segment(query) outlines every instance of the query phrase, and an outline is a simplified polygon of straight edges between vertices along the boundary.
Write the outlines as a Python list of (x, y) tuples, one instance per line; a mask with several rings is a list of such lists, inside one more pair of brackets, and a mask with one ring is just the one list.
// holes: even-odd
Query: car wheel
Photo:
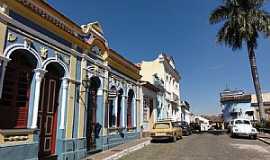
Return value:
[(231, 134), (231, 138), (235, 138), (235, 135), (232, 131)]
[(252, 138), (254, 140), (258, 139), (257, 138), (257, 135), (253, 135)]

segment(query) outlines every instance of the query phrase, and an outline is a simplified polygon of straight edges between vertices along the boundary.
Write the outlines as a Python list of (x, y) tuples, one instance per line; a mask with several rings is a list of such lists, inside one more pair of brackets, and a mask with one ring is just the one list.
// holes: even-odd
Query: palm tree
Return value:
[(256, 62), (255, 50), (257, 47), (257, 40), (260, 35), (270, 36), (270, 17), (269, 13), (264, 10), (263, 7), (265, 3), (265, 0), (223, 0), (223, 3), (214, 10), (211, 14), (209, 20), (210, 24), (222, 23), (223, 25), (217, 34), (217, 42), (222, 43), (233, 49), (231, 50), (241, 49), (243, 44), (247, 46), (247, 48), (251, 71), (257, 99), (259, 110), (260, 121), (263, 123), (265, 120), (265, 112), (264, 114), (262, 95), (259, 79)]

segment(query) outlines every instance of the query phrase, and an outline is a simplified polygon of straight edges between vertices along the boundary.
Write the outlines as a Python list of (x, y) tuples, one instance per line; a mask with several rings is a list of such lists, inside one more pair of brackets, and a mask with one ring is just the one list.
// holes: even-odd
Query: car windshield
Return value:
[(244, 124), (250, 124), (250, 122), (246, 120), (244, 120)]
[(237, 120), (236, 119), (235, 124), (249, 124), (251, 123), (247, 120)]
[(170, 128), (170, 124), (168, 123), (156, 123), (154, 127), (154, 129), (169, 129)]

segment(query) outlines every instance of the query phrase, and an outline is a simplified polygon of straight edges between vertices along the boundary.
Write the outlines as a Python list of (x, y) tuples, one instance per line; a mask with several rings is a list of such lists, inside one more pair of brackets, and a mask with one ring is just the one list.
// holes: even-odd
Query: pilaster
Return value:
[(36, 82), (35, 86), (35, 90), (34, 94), (35, 96), (34, 100), (33, 113), (32, 122), (30, 128), (34, 129), (37, 128), (37, 124), (38, 110), (39, 106), (40, 96), (41, 83), (44, 76), (44, 74), (48, 71), (41, 69), (36, 69), (34, 70), (35, 72), (35, 82)]

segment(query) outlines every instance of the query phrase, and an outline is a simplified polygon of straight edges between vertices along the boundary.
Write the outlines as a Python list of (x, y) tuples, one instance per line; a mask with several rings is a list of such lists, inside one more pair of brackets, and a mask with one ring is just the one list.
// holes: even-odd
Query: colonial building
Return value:
[(246, 118), (252, 120), (254, 120), (254, 110), (251, 106), (251, 94), (246, 93), (241, 90), (234, 90), (232, 91), (227, 89), (220, 93), (220, 101), (222, 109), (223, 116), (225, 125), (227, 125), (230, 120), (237, 118)]
[(152, 131), (153, 125), (157, 120), (158, 116), (157, 117), (158, 109), (158, 100), (160, 89), (154, 85), (148, 82), (144, 81), (142, 81), (141, 84), (141, 113), (141, 121), (142, 135), (143, 137), (150, 136), (150, 132)]
[(138, 115), (140, 102), (139, 87), (139, 68), (109, 48), (108, 43), (104, 37), (101, 25), (97, 22), (79, 26), (56, 10), (44, 1), (36, 0), (0, 0), (0, 128), (0, 159), (20, 160), (25, 159), (58, 159), (71, 160), (82, 159), (89, 153), (105, 149), (138, 137), (140, 131)]
[(110, 49), (106, 61), (110, 69), (108, 77), (109, 82), (108, 85), (108, 99), (104, 114), (105, 118), (106, 136), (106, 141), (102, 142), (105, 147), (109, 148), (125, 142), (132, 139), (139, 138), (140, 134), (140, 106), (140, 91), (139, 87), (140, 87), (139, 81), (141, 77), (139, 74), (139, 67), (123, 57), (114, 50)]
[(173, 58), (165, 54), (160, 54), (155, 60), (151, 61), (142, 61), (140, 65), (141, 69), (142, 80), (144, 81), (148, 81), (152, 84), (155, 84), (157, 79), (158, 79), (163, 83), (159, 83), (163, 87), (165, 88), (164, 94), (162, 95), (163, 97), (159, 99), (158, 103), (160, 106), (161, 111), (158, 113), (162, 114), (157, 117), (160, 119), (166, 119), (181, 120), (180, 96), (180, 79), (181, 79), (180, 75), (177, 70), (176, 71), (175, 64)]
[(181, 121), (184, 121), (190, 124), (191, 120), (191, 116), (192, 114), (190, 110), (190, 104), (186, 101), (181, 101)]
[[(266, 120), (270, 121), (270, 94), (269, 92), (267, 93), (262, 93), (263, 100), (263, 104), (266, 118)], [(256, 94), (252, 94), (251, 97), (251, 105), (254, 109), (254, 119), (256, 120), (260, 120), (259, 114), (259, 110), (257, 101)]]

